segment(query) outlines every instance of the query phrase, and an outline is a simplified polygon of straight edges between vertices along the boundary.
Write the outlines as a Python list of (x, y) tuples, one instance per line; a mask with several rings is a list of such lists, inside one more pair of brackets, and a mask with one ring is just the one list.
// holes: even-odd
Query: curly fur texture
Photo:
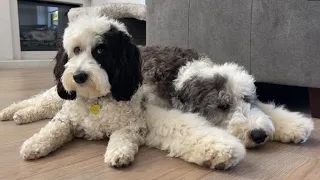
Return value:
[[(290, 112), (282, 107), (276, 107), (272, 103), (266, 104), (259, 102), (256, 96), (256, 88), (254, 84), (254, 79), (244, 68), (232, 63), (226, 63), (221, 65), (213, 63), (211, 59), (192, 50), (187, 49), (163, 47), (143, 47), (141, 51), (143, 61), (142, 70), (144, 81), (144, 89), (146, 94), (148, 94), (149, 103), (163, 107), (179, 109), (184, 112), (189, 112), (196, 113), (205, 118), (213, 125), (225, 129), (231, 134), (239, 138), (246, 147), (254, 147), (264, 144), (268, 139), (283, 142), (292, 142), (297, 143), (304, 142), (309, 136), (313, 128), (313, 120), (295, 112)], [(283, 141), (282, 138), (287, 139), (286, 137), (276, 139), (272, 137), (285, 127), (278, 128), (276, 124), (283, 124), (280, 122), (290, 122), (303, 129), (303, 134), (300, 129), (298, 132), (294, 133), (295, 127), (290, 126), (288, 131), (292, 134), (299, 134), (287, 141)], [(303, 121), (303, 125), (299, 124)]]
[[(132, 162), (140, 146), (144, 144), (167, 151), (170, 156), (178, 157), (190, 162), (216, 169), (226, 169), (235, 165), (244, 158), (245, 148), (237, 138), (218, 128), (211, 126), (205, 118), (195, 113), (184, 113), (179, 110), (172, 110), (159, 106), (155, 106), (144, 89), (145, 85), (140, 86), (142, 80), (140, 63), (145, 64), (140, 58), (140, 51), (131, 43), (131, 39), (122, 24), (104, 17), (93, 17), (89, 16), (70, 23), (65, 31), (63, 43), (65, 51), (60, 51), (56, 58), (57, 63), (54, 70), (57, 86), (36, 97), (33, 102), (53, 104), (61, 101), (58, 97), (66, 99), (60, 109), (53, 109), (57, 112), (51, 121), (37, 133), (24, 142), (21, 148), (20, 154), (25, 160), (41, 158), (51, 153), (75, 137), (84, 138), (90, 140), (109, 138), (109, 142), (105, 154), (105, 162), (116, 167), (126, 166)], [(26, 107), (18, 103), (10, 113), (6, 110), (1, 113), (2, 119), (12, 118), (4, 114), (14, 115), (13, 111)], [(100, 109), (94, 114), (90, 109), (97, 104)], [(47, 100), (47, 96), (55, 93), (57, 92), (53, 99)], [(48, 117), (53, 114), (42, 111)], [(173, 55), (167, 54), (167, 60)]]
[[(104, 98), (100, 99), (93, 98), (86, 99), (86, 93), (79, 87), (65, 88), (64, 84), (68, 84), (69, 80), (65, 83), (61, 83), (62, 95), (74, 93), (76, 100), (65, 102), (61, 110), (49, 107), (45, 108), (58, 112), (51, 122), (42, 130), (24, 143), (21, 153), (25, 159), (31, 159), (46, 155), (69, 140), (70, 132), (72, 137), (83, 137), (89, 139), (98, 139), (110, 137), (105, 157), (105, 161), (114, 166), (126, 165), (133, 161), (134, 155), (142, 144), (168, 151), (170, 156), (179, 157), (187, 161), (213, 168), (226, 169), (238, 163), (245, 155), (244, 146), (253, 147), (263, 144), (269, 140), (287, 143), (291, 142), (298, 143), (305, 142), (313, 129), (313, 121), (309, 118), (304, 117), (300, 113), (290, 112), (282, 107), (277, 107), (272, 104), (267, 104), (257, 101), (254, 83), (254, 78), (241, 67), (232, 63), (220, 65), (214, 63), (208, 58), (193, 50), (170, 47), (140, 47), (143, 84), (131, 98), (133, 91), (129, 89), (130, 96), (118, 96), (114, 92), (107, 98), (103, 96), (112, 91), (97, 91)], [(57, 77), (58, 94), (55, 95), (55, 87), (36, 97), (33, 102), (52, 104), (63, 101), (59, 97), (59, 82), (63, 75)], [(0, 120), (11, 119), (16, 113), (32, 105), (24, 105), (24, 101), (13, 105), (0, 112)], [(58, 142), (49, 144), (50, 148), (43, 144), (43, 136), (49, 130), (60, 131), (55, 127), (60, 127), (64, 123), (64, 133), (49, 135), (52, 140), (58, 139)], [(105, 69), (99, 58), (87, 56), (80, 58), (79, 67), (86, 66), (86, 60), (90, 64), (97, 62)], [(87, 112), (91, 105), (99, 102), (102, 106), (101, 112), (97, 117)], [(42, 110), (45, 115), (39, 115), (38, 118), (54, 116)], [(115, 71), (106, 71), (106, 76), (110, 77)], [(116, 101), (118, 97), (128, 97), (124, 99), (129, 101)], [(132, 82), (136, 81), (128, 77), (122, 79)], [(102, 82), (106, 85), (107, 81), (96, 81), (98, 85)], [(45, 98), (51, 95), (55, 97), (49, 100)], [(42, 106), (32, 106), (32, 110)], [(114, 53), (118, 49), (113, 49), (110, 54)], [(112, 88), (112, 82), (106, 86)], [(124, 50), (121, 44), (118, 48)], [(132, 72), (130, 69), (122, 72)], [(87, 37), (87, 41), (94, 39)], [(68, 52), (67, 56), (74, 56)], [(139, 71), (137, 71), (132, 75), (137, 75)], [(37, 121), (36, 114), (33, 118)], [(63, 66), (60, 70), (69, 66)], [(141, 133), (148, 131), (148, 134)]]

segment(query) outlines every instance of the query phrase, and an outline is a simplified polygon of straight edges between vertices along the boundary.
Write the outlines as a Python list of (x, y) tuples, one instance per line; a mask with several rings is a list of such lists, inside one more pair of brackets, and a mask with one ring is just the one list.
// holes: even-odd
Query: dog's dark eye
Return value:
[(229, 109), (230, 107), (230, 105), (228, 104), (220, 104), (219, 103), (218, 108), (224, 111)]
[(79, 54), (81, 50), (80, 47), (76, 46), (78, 47), (73, 48), (75, 49), (73, 50), (75, 55), (78, 55)]
[(104, 51), (104, 49), (102, 48), (97, 48), (97, 50), (96, 50), (98, 54), (102, 54)]
[(98, 54), (102, 55), (101, 54), (105, 53), (107, 47), (106, 44), (102, 44), (98, 45), (96, 48), (95, 46), (94, 53)]

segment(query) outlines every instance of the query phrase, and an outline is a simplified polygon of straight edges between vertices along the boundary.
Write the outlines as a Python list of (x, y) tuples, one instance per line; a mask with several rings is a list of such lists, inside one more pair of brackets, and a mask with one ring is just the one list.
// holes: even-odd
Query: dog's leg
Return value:
[(147, 123), (149, 132), (146, 139), (146, 144), (151, 147), (155, 147), (164, 150), (169, 151), (169, 156), (174, 157), (179, 157), (187, 161), (212, 168), (213, 169), (227, 169), (235, 165), (244, 158), (245, 152), (245, 148), (238, 139), (225, 131), (211, 126), (207, 120), (196, 114), (190, 113), (183, 113), (177, 110), (166, 110), (155, 106), (149, 105), (147, 108), (147, 115), (148, 113)]
[(147, 132), (147, 128), (145, 127), (140, 127), (136, 126), (138, 127), (128, 127), (115, 131), (110, 137), (110, 138), (105, 155), (105, 163), (109, 164), (111, 166), (117, 167), (121, 167), (129, 165), (134, 159), (135, 154), (138, 152), (139, 146), (143, 145), (145, 141), (145, 137)]
[(38, 121), (44, 119), (52, 119), (61, 108), (64, 102), (63, 98), (62, 100), (56, 93), (54, 95), (50, 97), (46, 96), (42, 98), (41, 102), (39, 102), (36, 104), (19, 110), (14, 114), (13, 119), (17, 124), (23, 124)]
[(302, 143), (306, 141), (310, 135), (312, 130), (314, 129), (314, 124), (311, 118), (307, 118), (305, 117), (301, 114), (297, 112), (291, 112), (282, 107), (277, 107), (273, 104), (268, 104), (259, 102), (258, 104), (257, 104), (260, 109), (270, 117), (274, 124), (275, 130), (276, 131), (272, 134), (270, 139), (276, 141), (287, 143), (291, 142), (296, 143)]
[(53, 117), (58, 112), (54, 109), (45, 107), (39, 106), (41, 107), (35, 106), (30, 106), (19, 110), (14, 114), (13, 119), (17, 124), (24, 124), (34, 122), (43, 119), (49, 119)]
[(22, 101), (18, 103), (14, 103), (11, 105), (7, 107), (1, 111), (0, 112), (0, 120), (2, 121), (9, 120), (13, 120), (13, 117), (16, 112), (21, 109), (23, 109), (25, 108), (33, 105), (33, 100), (37, 97), (33, 97), (33, 98), (25, 100)]
[(40, 130), (40, 132), (35, 134), (24, 142), (21, 148), (20, 153), (24, 160), (37, 159), (44, 156), (45, 156), (57, 149), (64, 144), (69, 141), (72, 140), (73, 137), (71, 124), (67, 121), (63, 119), (60, 119), (59, 114), (57, 114), (47, 125)]
[(12, 119), (18, 124), (22, 124), (37, 121), (43, 119), (49, 118), (53, 118), (56, 113), (60, 110), (64, 100), (60, 99), (56, 91), (56, 87), (52, 87), (52, 88), (44, 92), (29, 99), (22, 101), (18, 103), (15, 103), (1, 111), (0, 114), (0, 120), (12, 120)]

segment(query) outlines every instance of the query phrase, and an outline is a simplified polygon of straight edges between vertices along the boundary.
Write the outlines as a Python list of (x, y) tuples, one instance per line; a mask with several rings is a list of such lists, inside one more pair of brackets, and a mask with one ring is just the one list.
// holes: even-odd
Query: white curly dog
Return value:
[[(97, 139), (110, 138), (105, 155), (105, 162), (113, 166), (120, 167), (131, 163), (140, 146), (144, 144), (169, 152), (169, 156), (181, 158), (189, 162), (207, 166), (213, 169), (226, 169), (237, 164), (245, 155), (245, 147), (252, 147), (265, 143), (267, 140), (298, 143), (305, 142), (313, 129), (313, 121), (298, 113), (290, 112), (282, 107), (276, 107), (272, 104), (262, 103), (255, 99), (255, 92), (254, 79), (242, 68), (234, 64), (217, 65), (205, 57), (195, 57), (188, 50), (190, 61), (179, 65), (173, 64), (178, 61), (176, 57), (180, 58), (186, 56), (180, 49), (163, 49), (156, 47), (152, 47), (139, 50), (135, 45), (131, 43), (131, 38), (124, 25), (114, 20), (104, 17), (85, 16), (69, 24), (65, 31), (63, 39), (63, 48), (58, 52), (54, 69), (57, 85), (43, 93), (18, 103), (12, 105), (0, 112), (0, 120), (8, 120), (12, 119), (18, 124), (22, 124), (49, 118), (53, 118), (41, 131), (25, 141), (21, 149), (21, 154), (24, 159), (36, 159), (47, 155), (75, 137), (80, 137), (92, 140)], [(161, 98), (159, 94), (161, 86), (152, 85), (152, 78), (158, 77), (157, 85), (161, 84), (156, 72), (160, 72), (161, 76), (168, 75), (162, 72), (168, 70), (175, 75), (175, 79), (170, 79), (169, 88), (163, 88), (173, 90), (177, 97)], [(199, 107), (198, 96), (202, 96), (202, 101), (211, 100), (203, 107)], [(141, 74), (141, 64), (144, 70)], [(142, 74), (144, 81), (141, 87), (142, 79)]]

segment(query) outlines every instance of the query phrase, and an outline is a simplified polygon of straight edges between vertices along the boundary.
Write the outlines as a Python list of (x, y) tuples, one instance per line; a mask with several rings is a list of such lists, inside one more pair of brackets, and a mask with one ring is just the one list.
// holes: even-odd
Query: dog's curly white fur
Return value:
[[(26, 123), (40, 119), (54, 117), (51, 121), (37, 133), (23, 143), (20, 153), (24, 159), (36, 159), (47, 155), (75, 137), (80, 137), (91, 140), (110, 137), (105, 156), (105, 162), (116, 167), (128, 165), (133, 161), (139, 147), (144, 144), (153, 147), (168, 151), (170, 156), (179, 157), (189, 162), (207, 166), (213, 169), (226, 169), (237, 164), (245, 156), (245, 148), (238, 139), (225, 131), (213, 126), (203, 117), (196, 113), (184, 113), (177, 109), (167, 109), (153, 104), (144, 90), (144, 86), (141, 86), (140, 57), (137, 47), (131, 43), (130, 37), (123, 24), (105, 17), (97, 17), (85, 16), (69, 24), (65, 31), (63, 43), (64, 49), (57, 54), (54, 72), (56, 78), (57, 86), (31, 99), (13, 105), (0, 112), (1, 120), (14, 118), (18, 124)], [(98, 112), (90, 112), (93, 105), (98, 105)], [(70, 100), (71, 101), (62, 101), (59, 97)]]

